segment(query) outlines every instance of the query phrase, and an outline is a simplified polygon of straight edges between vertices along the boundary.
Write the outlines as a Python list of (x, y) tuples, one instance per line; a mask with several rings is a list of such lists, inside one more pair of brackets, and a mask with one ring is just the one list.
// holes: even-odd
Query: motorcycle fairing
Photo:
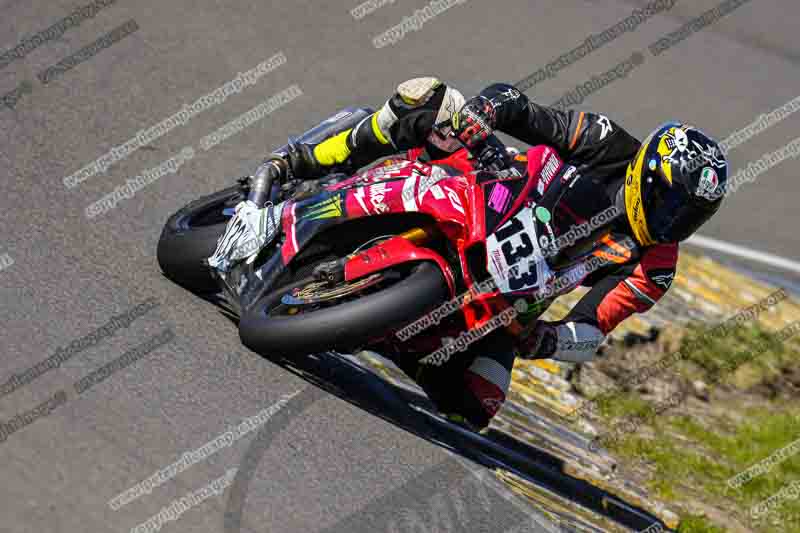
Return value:
[[(358, 218), (415, 212), (427, 214), (455, 247), (460, 262), (461, 276), (469, 288), (474, 284), (466, 252), (474, 245), (485, 246), (485, 266), (500, 289), (471, 295), (463, 299), (462, 310), (468, 328), (478, 326), (509, 306), (508, 297), (534, 295), (552, 276), (542, 264), (532, 263), (512, 277), (508, 277), (508, 267), (517, 260), (535, 257), (540, 250), (535, 235), (556, 235), (550, 224), (551, 213), (537, 212), (537, 202), (557, 194), (561, 180), (557, 177), (564, 167), (556, 151), (550, 147), (538, 146), (515, 158), (515, 167), (499, 173), (470, 172), (462, 175), (453, 176), (441, 166), (420, 161), (393, 158), (374, 165), (360, 173), (328, 186), (319, 194), (300, 200), (288, 201), (283, 211), (282, 225), (285, 237), (277, 262), (269, 259), (255, 276), (262, 280), (274, 279), (313, 238), (332, 227)], [(454, 267), (435, 251), (398, 235), (352, 255), (344, 260), (344, 279), (352, 281), (404, 262), (430, 261), (439, 265), (452, 295), (456, 292)], [(626, 257), (615, 248), (617, 257)], [(463, 156), (463, 166), (471, 163)], [(579, 267), (569, 265), (577, 273)], [(604, 250), (614, 249), (608, 244)]]
[(351, 281), (390, 267), (394, 265), (412, 261), (421, 261), (426, 260), (434, 262), (440, 267), (450, 290), (451, 296), (455, 295), (455, 277), (451, 267), (443, 257), (429, 248), (418, 246), (400, 235), (370, 247), (347, 260), (345, 264), (345, 281)]
[[(501, 293), (532, 294), (552, 278), (552, 273), (545, 260), (537, 236), (542, 234), (541, 227), (550, 235), (554, 234), (549, 211), (536, 203), (550, 188), (564, 164), (554, 150), (547, 146), (537, 146), (528, 150), (524, 156), (517, 156), (513, 167), (503, 173), (489, 175), (479, 180), (484, 198), (483, 204), (489, 234), (485, 238), (486, 246), (487, 268)], [(519, 172), (517, 163), (525, 164), (525, 173)]]
[[(321, 232), (341, 223), (358, 218), (412, 212), (418, 212), (430, 215), (451, 239), (463, 238), (470, 208), (467, 190), (469, 183), (465, 177), (448, 175), (443, 169), (416, 161), (398, 160), (388, 160), (360, 174), (329, 187), (321, 193), (306, 199), (287, 203), (283, 211), (282, 227), (286, 238), (281, 249), (284, 264), (288, 264), (306, 244)], [(415, 255), (420, 258), (421, 251)]]

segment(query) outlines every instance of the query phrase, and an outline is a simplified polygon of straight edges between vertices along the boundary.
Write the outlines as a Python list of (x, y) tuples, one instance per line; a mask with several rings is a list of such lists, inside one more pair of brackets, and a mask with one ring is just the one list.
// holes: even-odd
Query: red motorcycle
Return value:
[[(554, 298), (575, 288), (590, 271), (589, 262), (601, 257), (606, 261), (626, 262), (636, 251), (634, 246), (621, 246), (605, 225), (592, 229), (589, 236), (558, 250), (548, 245), (558, 241), (559, 233), (552, 219), (561, 198), (579, 176), (574, 167), (564, 165), (553, 148), (537, 145), (522, 155), (509, 151), (494, 137), (478, 154), (462, 148), (446, 159), (424, 163), (416, 159), (416, 151), (379, 162), (355, 174), (334, 173), (313, 181), (288, 180), (262, 165), (253, 177), (244, 178), (235, 186), (191, 203), (169, 218), (158, 245), (158, 261), (165, 275), (195, 292), (222, 292), (238, 318), (242, 343), (257, 352), (291, 356), (332, 350), (350, 352), (366, 347), (387, 355), (427, 354), (442, 346), (442, 337), (480, 330), (497, 316), (509, 317), (501, 326), (519, 334), (518, 313), (526, 313), (528, 319), (540, 316)], [(204, 259), (212, 255), (236, 204), (244, 200), (284, 202), (278, 235), (253, 258), (224, 273), (209, 267)], [(298, 141), (312, 143), (354, 126), (373, 110), (352, 108), (341, 111), (300, 137)], [(284, 146), (275, 152), (285, 155), (291, 146)]]

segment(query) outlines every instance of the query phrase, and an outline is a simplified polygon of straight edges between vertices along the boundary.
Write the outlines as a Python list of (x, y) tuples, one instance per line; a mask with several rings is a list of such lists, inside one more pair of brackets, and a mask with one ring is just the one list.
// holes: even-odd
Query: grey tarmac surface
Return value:
[[(0, 532), (127, 532), (179, 498), (240, 466), (253, 437), (246, 436), (115, 512), (106, 504), (112, 497), (291, 393), (311, 387), (308, 383), (241, 347), (235, 326), (208, 304), (162, 278), (155, 260), (155, 247), (165, 218), (190, 200), (219, 189), (250, 170), (259, 157), (345, 105), (380, 105), (401, 80), (433, 74), (470, 94), (493, 81), (516, 82), (625, 17), (644, 2), (570, 0), (554, 3), (467, 0), (455, 5), (393, 44), (376, 50), (371, 39), (427, 5), (423, 0), (395, 0), (356, 21), (350, 12), (359, 1), (227, 2), (174, 0), (166, 2), (119, 0), (0, 70), (0, 96), (30, 81), (13, 110), (0, 105), (0, 255), (7, 254), (0, 264), (0, 384), (146, 300), (154, 297), (160, 305), (126, 327), (82, 350), (28, 384), (0, 397), (0, 420), (7, 422), (65, 390), (66, 402), (0, 441)], [(507, 501), (493, 491), (481, 492), (465, 481), (468, 471), (447, 452), (321, 391), (318, 397), (284, 424), (254, 468), (241, 509), (241, 532), (420, 530), (419, 517), (448, 515), (440, 530), (505, 531), (520, 526)], [(526, 92), (537, 101), (548, 103), (640, 50), (645, 62), (623, 78), (587, 97), (579, 108), (601, 111), (641, 137), (667, 118), (688, 120), (721, 137), (800, 95), (799, 4), (790, 0), (753, 0), (657, 57), (646, 46), (717, 3), (705, 0), (676, 4)], [(798, 160), (789, 159), (740, 190), (702, 231), (709, 236), (800, 261), (797, 202)], [(65, 188), (61, 179), (281, 50), (288, 61), (262, 79), (74, 188)], [(14, 0), (0, 2), (0, 52), (13, 48), (24, 38), (47, 28), (85, 4), (71, 1), (25, 3)], [(189, 145), (196, 156), (95, 219), (86, 219), (85, 208), (130, 178), (164, 161)], [(294, 83), (304, 94), (207, 152), (198, 147), (202, 137)], [(72, 384), (168, 327), (175, 338), (79, 395)], [(227, 500), (215, 495), (162, 527), (162, 531), (223, 532)], [(798, 113), (734, 150), (730, 160), (738, 167), (784, 145), (797, 135)], [(43, 85), (36, 75), (133, 18), (139, 29)], [(436, 493), (465, 495), (443, 511)], [(393, 505), (398, 519), (379, 517), (382, 504)]]

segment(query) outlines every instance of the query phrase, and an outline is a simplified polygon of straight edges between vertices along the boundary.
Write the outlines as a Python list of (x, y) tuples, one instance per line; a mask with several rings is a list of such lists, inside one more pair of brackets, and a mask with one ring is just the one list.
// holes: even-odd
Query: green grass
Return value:
[(701, 516), (689, 515), (684, 517), (678, 530), (679, 533), (724, 533), (725, 529), (719, 527), (712, 524), (705, 518)]
[[(639, 431), (609, 445), (611, 450), (619, 456), (648, 466), (653, 475), (649, 488), (656, 497), (666, 502), (688, 504), (695, 500), (714, 506), (726, 513), (735, 513), (740, 522), (756, 531), (767, 533), (800, 533), (800, 501), (787, 499), (766, 519), (750, 521), (749, 509), (800, 478), (800, 454), (793, 456), (735, 490), (727, 485), (727, 480), (800, 438), (800, 397), (797, 402), (790, 404), (761, 400), (762, 407), (736, 411), (745, 420), (737, 424), (727, 418), (709, 426), (683, 414), (680, 407), (645, 421), (654, 434), (654, 438), (642, 438)], [(750, 375), (757, 374), (756, 383), (778, 374), (782, 366), (798, 363), (797, 339), (781, 344), (771, 334), (756, 326), (732, 330), (728, 335), (697, 342), (706, 330), (696, 327), (682, 342), (681, 348), (686, 349), (688, 365), (683, 366), (681, 374), (692, 366), (693, 379), (703, 379), (712, 384), (718, 376), (726, 380), (730, 368), (739, 366), (743, 360)], [(599, 403), (599, 410), (610, 428), (618, 417), (628, 417), (648, 410), (648, 404), (635, 392), (628, 392)], [(726, 524), (713, 523), (705, 516), (687, 515), (682, 517), (680, 533), (724, 532)], [(736, 405), (730, 405), (730, 410), (737, 410)], [(673, 437), (677, 434), (689, 441)]]
[(596, 398), (596, 405), (598, 411), (603, 417), (617, 419), (627, 417), (648, 409), (649, 404), (637, 394), (632, 392), (616, 392), (613, 394)]
[(775, 370), (775, 363), (784, 363), (787, 346), (775, 338), (774, 334), (756, 324), (745, 327), (736, 328), (724, 335), (718, 334), (710, 334), (711, 328), (700, 326), (691, 327), (681, 342), (680, 351), (687, 354), (685, 360), (700, 367), (708, 380), (715, 381), (719, 378), (724, 379), (730, 372), (745, 363), (761, 370), (763, 378)]
[[(775, 466), (768, 472), (751, 480), (735, 490), (726, 485), (728, 479), (772, 454), (800, 437), (800, 421), (792, 414), (765, 410), (752, 412), (752, 419), (739, 427), (733, 435), (721, 435), (712, 428), (702, 427), (686, 416), (669, 416), (654, 428), (656, 438), (648, 439), (630, 435), (612, 446), (612, 451), (621, 456), (642, 461), (650, 466), (654, 474), (653, 480), (648, 488), (662, 501), (686, 501), (687, 491), (691, 490), (696, 495), (702, 495), (701, 500), (708, 503), (728, 501), (727, 507), (741, 510), (743, 515), (752, 507), (794, 481), (800, 479), (800, 453)], [(755, 522), (756, 526), (764, 525), (760, 531), (800, 531), (800, 523), (790, 525), (800, 517), (800, 501), (786, 500), (771, 518), (782, 520), (783, 524), (774, 529), (768, 527), (769, 520)], [(698, 517), (685, 517), (686, 522), (679, 531), (725, 531), (713, 528)], [(691, 439), (691, 445), (671, 438), (669, 433), (676, 433)]]

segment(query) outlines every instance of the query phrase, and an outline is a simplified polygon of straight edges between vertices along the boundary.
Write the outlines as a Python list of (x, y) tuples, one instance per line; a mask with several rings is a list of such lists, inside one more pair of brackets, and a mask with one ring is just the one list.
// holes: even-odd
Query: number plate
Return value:
[[(537, 240), (533, 208), (525, 207), (517, 213), (488, 237), (486, 242), (488, 269), (500, 291), (504, 293), (526, 291), (530, 291), (538, 287), (541, 279), (547, 279), (551, 271), (542, 255)], [(516, 271), (510, 271), (514, 265), (518, 265)]]

